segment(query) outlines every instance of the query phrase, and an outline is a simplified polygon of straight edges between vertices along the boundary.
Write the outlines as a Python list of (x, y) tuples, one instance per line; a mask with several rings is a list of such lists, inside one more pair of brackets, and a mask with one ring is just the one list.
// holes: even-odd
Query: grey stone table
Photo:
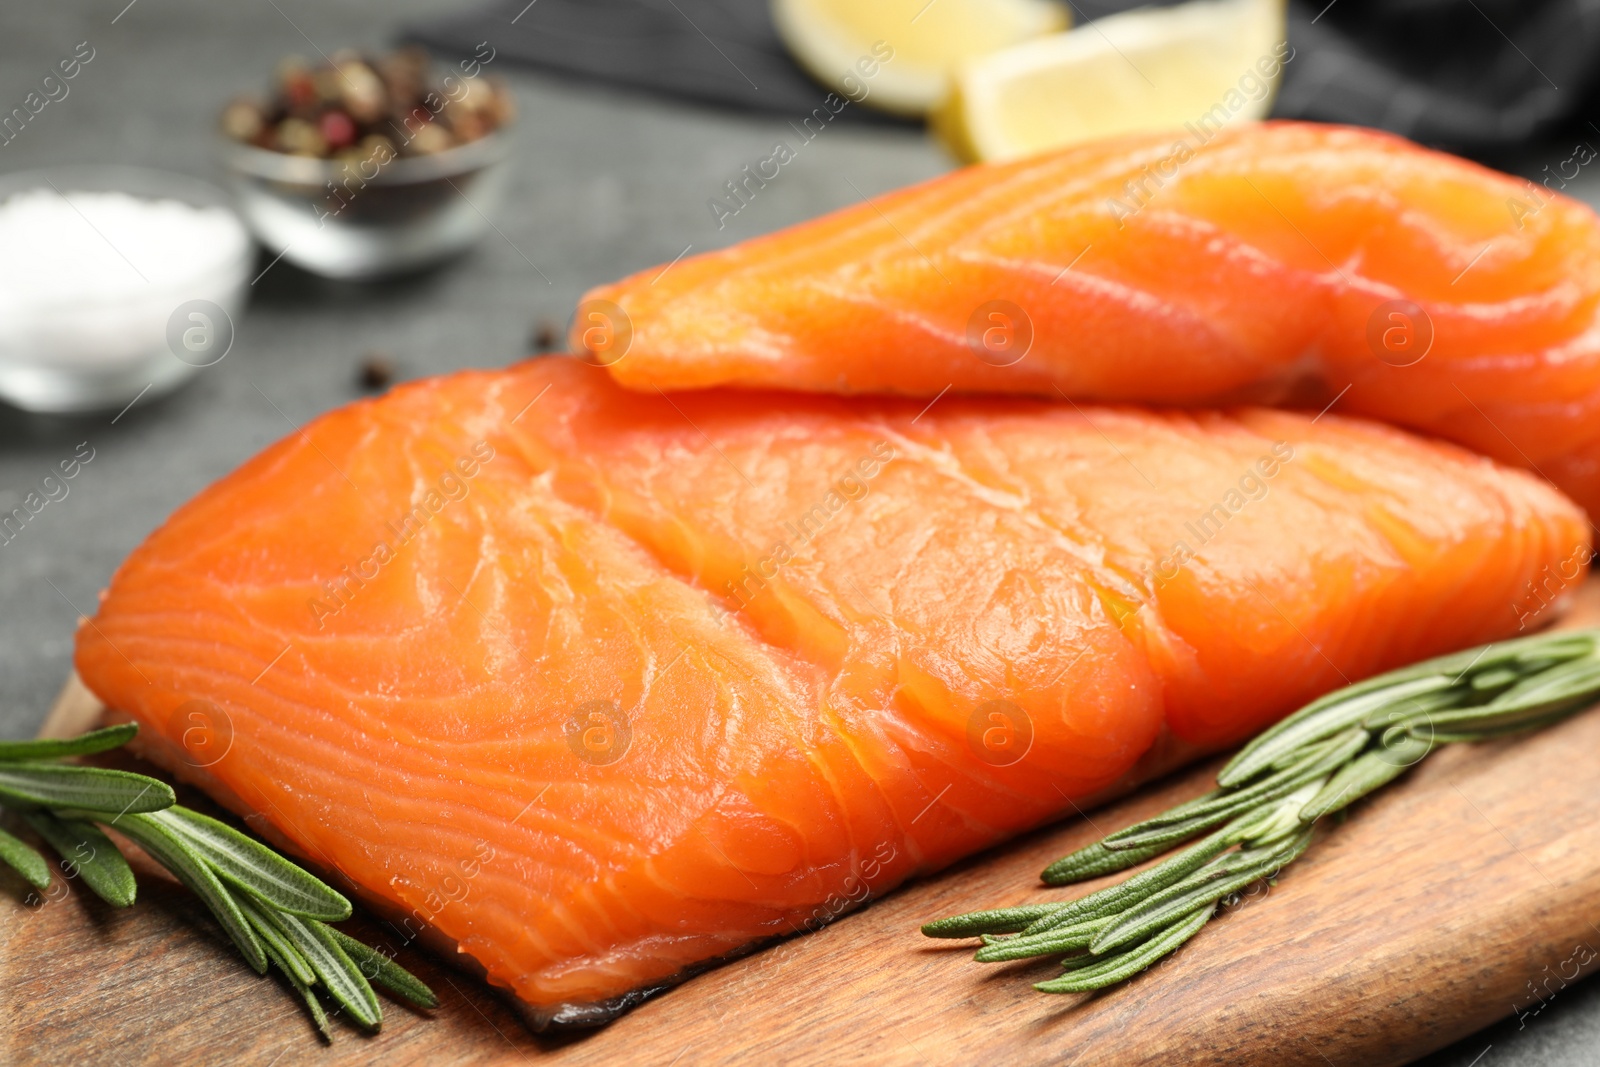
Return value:
[[(500, 67), (517, 94), (522, 114), (514, 186), (495, 233), (470, 255), (438, 272), (376, 286), (329, 283), (278, 262), (255, 283), (231, 353), (173, 397), (137, 403), (113, 423), (110, 415), (64, 419), (0, 410), (0, 511), (9, 511), (52, 466), (86, 441), (95, 454), (63, 499), (51, 503), (0, 551), (0, 737), (31, 735), (70, 668), (73, 629), (124, 556), (177, 506), (267, 444), (319, 413), (364, 394), (356, 370), (367, 352), (383, 353), (406, 379), (462, 368), (500, 366), (524, 356), (541, 320), (563, 328), (579, 294), (589, 286), (679, 255), (718, 247), (940, 172), (951, 164), (915, 129), (837, 126), (807, 144), (751, 204), (719, 229), (705, 202), (745, 165), (765, 157), (789, 129), (782, 118), (722, 113)], [(10, 0), (0, 12), (0, 111), (8, 112), (80, 41), (96, 49), (66, 98), (50, 105), (13, 141), (0, 146), (0, 173), (56, 164), (118, 162), (215, 177), (213, 122), (227, 96), (261, 87), (280, 54), (389, 45), (400, 22), (444, 8), (427, 0), (330, 4), (311, 0), (251, 0), (223, 6), (191, 0), (149, 0), (28, 4)], [(1600, 1057), (1600, 986), (1590, 981), (1565, 991), (1537, 1016), (1494, 1027), (1427, 1061), (1440, 1067), (1593, 1063)], [(1571, 153), (1556, 146), (1522, 167), (1531, 174)]]

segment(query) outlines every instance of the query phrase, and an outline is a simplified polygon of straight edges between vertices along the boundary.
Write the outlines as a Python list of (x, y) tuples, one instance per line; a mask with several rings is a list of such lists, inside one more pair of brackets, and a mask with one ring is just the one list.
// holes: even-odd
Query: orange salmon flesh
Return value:
[(597, 287), (580, 307), (571, 342), (632, 389), (669, 391), (720, 386), (933, 396), (944, 390), (1184, 406), (1249, 402), (1366, 415), (1453, 441), (1509, 464), (1535, 469), (1600, 516), (1600, 220), (1590, 208), (1558, 193), (1376, 131), (1295, 123), (1238, 125), (1201, 144), (1178, 133), (1140, 134), (1019, 161), (970, 167), (779, 232)]
[(1457, 449), (1357, 420), (1253, 408), (1194, 414), (1016, 399), (866, 400), (727, 392), (644, 396), (575, 360), (554, 358), (423, 381), (322, 416), (197, 496), (128, 558), (77, 638), (76, 668), (95, 694), (140, 723), (146, 752), (247, 815), (250, 825), (353, 884), (406, 931), (426, 929), (454, 943), (542, 1024), (595, 1022), (707, 961), (820, 924), (850, 905), (1048, 820), (1134, 774), (1162, 743), (1207, 750), (1239, 741), (1314, 696), (1372, 673), (1541, 624), (1586, 568), (1590, 531), (1582, 511), (1541, 480)]

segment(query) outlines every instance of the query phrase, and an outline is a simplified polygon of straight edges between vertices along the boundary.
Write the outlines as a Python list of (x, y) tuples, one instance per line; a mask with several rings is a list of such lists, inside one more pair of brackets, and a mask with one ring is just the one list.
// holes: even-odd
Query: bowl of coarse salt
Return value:
[(203, 368), (218, 363), (232, 346), (234, 320), (242, 308), (255, 255), (248, 232), (222, 190), (184, 176), (132, 167), (59, 167), (0, 176), (0, 399), (29, 410), (58, 413), (112, 409), (174, 388)]

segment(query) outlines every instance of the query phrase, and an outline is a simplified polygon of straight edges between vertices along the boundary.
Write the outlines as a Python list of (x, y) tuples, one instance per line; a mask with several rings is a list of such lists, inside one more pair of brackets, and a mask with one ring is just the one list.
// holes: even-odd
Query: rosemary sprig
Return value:
[(24, 819), (62, 858), (64, 869), (79, 876), (92, 891), (113, 906), (126, 907), (133, 905), (136, 895), (136, 883), (132, 870), (110, 839), (90, 822), (62, 819), (46, 811), (35, 811), (22, 814)]
[[(138, 727), (130, 723), (97, 730), (70, 740), (0, 741), (0, 805), (15, 811), (61, 858), (63, 870), (112, 906), (131, 907), (137, 894), (133, 872), (117, 847), (95, 824), (114, 828), (133, 841), (201, 898), (258, 974), (275, 965), (301, 997), (321, 1034), (331, 1041), (328, 1016), (316, 994), (324, 991), (363, 1029), (379, 1029), (383, 1012), (371, 985), (375, 982), (411, 1005), (432, 1009), (438, 1002), (429, 987), (381, 953), (326, 924), (350, 917), (351, 905), (341, 894), (277, 853), (223, 823), (175, 803), (175, 794), (166, 784), (144, 775), (53, 761), (111, 750), (134, 738)], [(0, 860), (41, 891), (52, 882), (47, 862), (38, 850), (0, 829)]]
[(1049, 886), (1067, 885), (1137, 866), (1186, 842), (1195, 841), (1175, 855), (1118, 883), (1072, 901), (978, 911), (930, 922), (921, 931), (931, 938), (980, 938), (979, 963), (1062, 955), (1063, 976), (1034, 985), (1046, 993), (1086, 992), (1119, 984), (1173, 952), (1202, 929), (1223, 901), (1258, 881), (1271, 881), (1312, 845), (1319, 821), (1383, 787), (1445, 743), (1482, 740), (1537, 729), (1572, 714), (1600, 698), (1600, 629), (1507, 640), (1420, 663), (1325, 695), (1254, 738), (1221, 769), (1216, 790), (1106, 837), (1046, 867), (1040, 878)]

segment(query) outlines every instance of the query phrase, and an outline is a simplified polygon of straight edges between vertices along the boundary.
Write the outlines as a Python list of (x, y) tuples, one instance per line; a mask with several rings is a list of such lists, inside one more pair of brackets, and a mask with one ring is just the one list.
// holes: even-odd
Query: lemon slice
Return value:
[(1213, 132), (1222, 125), (1265, 117), (1283, 66), (1294, 57), (1286, 39), (1284, 0), (1193, 0), (1177, 6), (1138, 10), (1100, 19), (1072, 30), (1020, 44), (964, 63), (956, 74), (953, 91), (932, 117), (935, 130), (957, 155), (968, 160), (1008, 159), (1112, 135), (1190, 126)]
[(814, 76), (855, 102), (903, 114), (923, 115), (947, 96), (951, 74), (961, 62), (1045, 34), (1065, 29), (1071, 21), (1065, 7), (1050, 0), (773, 0), (772, 11), (780, 35), (795, 58)]

